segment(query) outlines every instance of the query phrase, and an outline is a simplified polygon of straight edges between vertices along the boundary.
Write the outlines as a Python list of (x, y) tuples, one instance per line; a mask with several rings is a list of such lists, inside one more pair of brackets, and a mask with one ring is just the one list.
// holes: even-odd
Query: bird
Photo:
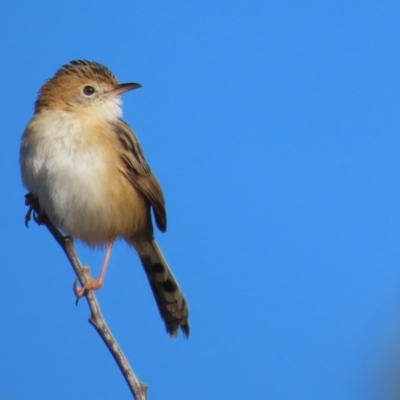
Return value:
[(136, 250), (147, 277), (166, 330), (171, 337), (176, 337), (180, 329), (187, 338), (190, 332), (188, 304), (182, 291), (155, 239), (152, 218), (160, 231), (165, 232), (167, 228), (167, 220), (164, 195), (160, 185), (147, 162), (137, 137), (129, 125), (123, 118), (121, 95), (142, 86), (137, 83), (119, 83), (113, 72), (106, 66), (94, 61), (74, 60), (60, 67), (53, 77), (46, 81), (40, 89), (34, 108), (34, 113), (22, 136), (20, 151), (20, 166), (23, 185), (27, 188), (31, 202), (36, 202), (40, 210), (39, 216), (43, 215), (70, 237), (80, 241), (92, 248), (106, 248), (105, 257), (98, 280), (92, 278), (90, 273), (86, 284), (81, 288), (74, 284), (74, 291), (78, 299), (91, 291), (102, 288), (114, 243), (118, 239), (122, 239)]

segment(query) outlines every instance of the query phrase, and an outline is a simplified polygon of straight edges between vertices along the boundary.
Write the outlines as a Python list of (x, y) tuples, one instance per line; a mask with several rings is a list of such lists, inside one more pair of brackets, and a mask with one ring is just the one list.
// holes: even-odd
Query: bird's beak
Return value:
[(141, 88), (142, 86), (141, 84), (135, 83), (126, 83), (122, 84), (119, 84), (114, 87), (114, 89), (113, 89), (107, 93), (108, 95), (113, 96), (117, 96), (121, 95), (126, 92), (131, 90)]

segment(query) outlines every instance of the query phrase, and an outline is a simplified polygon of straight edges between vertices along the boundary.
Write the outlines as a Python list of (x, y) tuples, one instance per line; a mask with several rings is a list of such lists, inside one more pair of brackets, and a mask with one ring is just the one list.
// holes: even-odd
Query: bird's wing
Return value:
[(119, 118), (118, 122), (112, 123), (113, 129), (116, 134), (121, 145), (121, 157), (125, 167), (123, 171), (124, 174), (135, 188), (139, 190), (149, 201), (152, 207), (156, 223), (158, 227), (162, 232), (166, 231), (167, 224), (165, 202), (162, 190), (156, 178), (151, 171), (149, 166), (146, 161), (137, 138), (133, 131), (125, 121)]

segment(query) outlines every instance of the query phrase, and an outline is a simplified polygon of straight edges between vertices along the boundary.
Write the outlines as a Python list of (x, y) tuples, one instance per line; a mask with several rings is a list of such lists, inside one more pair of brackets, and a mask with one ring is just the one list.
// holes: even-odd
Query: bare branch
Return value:
[[(106, 345), (121, 371), (131, 391), (135, 400), (147, 400), (147, 386), (138, 379), (119, 345), (107, 325), (103, 316), (97, 299), (93, 291), (89, 291), (87, 295), (85, 296), (91, 311), (91, 315), (89, 321), (96, 330)], [(84, 270), (75, 250), (72, 239), (68, 236), (64, 236), (46, 217), (34, 210), (34, 219), (38, 222), (45, 224), (48, 229), (57, 242), (62, 248), (70, 262), (82, 286), (86, 284), (86, 278), (83, 272)]]

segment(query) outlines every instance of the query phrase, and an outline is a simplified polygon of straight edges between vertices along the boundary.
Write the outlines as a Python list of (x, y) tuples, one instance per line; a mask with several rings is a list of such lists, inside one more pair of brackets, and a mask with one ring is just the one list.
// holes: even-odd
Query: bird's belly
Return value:
[(33, 150), (29, 150), (22, 165), (24, 182), (30, 191), (38, 198), (40, 207), (52, 222), (73, 238), (79, 239), (90, 245), (99, 245), (107, 243), (112, 237), (128, 237), (145, 228), (148, 223), (149, 207), (145, 199), (130, 183), (120, 170), (118, 164), (118, 159), (110, 159), (102, 149), (93, 145), (83, 151), (80, 146), (68, 147), (61, 141), (55, 141), (50, 147), (47, 142), (45, 147), (38, 144)]
[(115, 208), (112, 204), (113, 199), (109, 198), (103, 181), (104, 171), (100, 166), (93, 164), (89, 166), (86, 159), (75, 157), (74, 161), (62, 168), (53, 168), (48, 171), (45, 186), (38, 191), (39, 204), (49, 218), (70, 236), (92, 243), (105, 243), (109, 238), (110, 225), (109, 221), (113, 218), (112, 214)]
[(114, 237), (128, 237), (146, 226), (145, 218), (148, 214), (145, 210), (146, 205), (144, 200), (129, 183), (119, 170), (111, 172), (99, 165), (87, 165), (80, 159), (79, 168), (75, 165), (54, 173), (47, 181), (53, 183), (44, 187), (38, 194), (40, 205), (51, 220), (70, 236), (93, 245), (104, 244)]

